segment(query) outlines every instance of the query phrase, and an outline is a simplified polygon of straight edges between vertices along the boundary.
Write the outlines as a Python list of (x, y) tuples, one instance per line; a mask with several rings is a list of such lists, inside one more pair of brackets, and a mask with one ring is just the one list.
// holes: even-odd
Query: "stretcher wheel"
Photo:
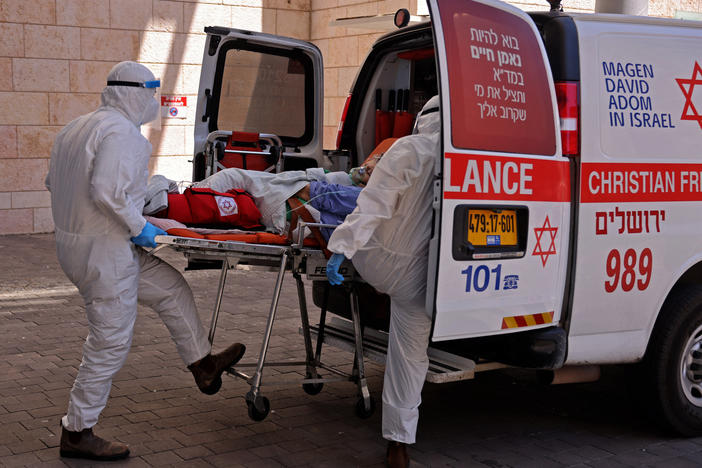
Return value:
[[(320, 383), (303, 383), (302, 386), (303, 390), (309, 395), (318, 395), (322, 390), (324, 385), (321, 381)], [(314, 378), (318, 378), (318, 375), (312, 376), (310, 373), (306, 374), (306, 379)]]
[(365, 409), (364, 397), (359, 397), (356, 403), (355, 408), (355, 412), (358, 417), (362, 419), (366, 419), (370, 417), (374, 413), (375, 409), (375, 402), (372, 396), (370, 398), (370, 409)]
[(260, 402), (262, 403), (263, 409), (261, 412), (252, 401), (247, 401), (248, 411), (249, 418), (255, 421), (263, 421), (268, 415), (270, 411), (270, 400), (266, 397), (260, 397)]

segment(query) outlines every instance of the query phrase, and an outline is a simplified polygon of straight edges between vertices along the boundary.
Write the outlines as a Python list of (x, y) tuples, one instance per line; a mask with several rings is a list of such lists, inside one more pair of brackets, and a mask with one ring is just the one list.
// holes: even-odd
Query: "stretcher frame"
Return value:
[[(245, 396), (249, 417), (256, 421), (264, 420), (270, 411), (270, 401), (262, 395), (263, 375), (265, 366), (305, 366), (305, 376), (302, 380), (303, 390), (312, 396), (320, 392), (324, 383), (344, 380), (356, 383), (359, 395), (355, 408), (356, 414), (362, 418), (370, 417), (374, 413), (375, 405), (368, 388), (364, 362), (363, 338), (359, 307), (358, 294), (355, 285), (361, 280), (348, 260), (339, 268), (350, 294), (354, 343), (354, 357), (352, 370), (350, 374), (323, 363), (321, 357), (325, 334), (325, 326), (329, 289), (326, 289), (319, 325), (313, 328), (318, 341), (313, 348), (303, 275), (310, 279), (326, 279), (326, 258), (321, 250), (303, 246), (302, 238), (306, 227), (318, 227), (332, 228), (337, 227), (320, 223), (306, 223), (300, 219), (297, 243), (289, 245), (251, 244), (235, 241), (223, 241), (172, 236), (155, 236), (157, 246), (152, 252), (168, 247), (182, 253), (190, 260), (217, 260), (222, 261), (214, 307), (211, 318), (208, 339), (213, 344), (224, 292), (228, 270), (241, 262), (251, 265), (277, 268), (277, 275), (258, 359), (254, 362), (238, 363), (226, 371), (231, 375), (244, 380), (250, 385), (250, 389)], [(305, 345), (305, 360), (269, 362), (266, 357), (271, 338), (284, 277), (287, 270), (291, 271), (296, 282), (301, 320), (301, 332)], [(333, 376), (320, 376), (318, 368), (330, 372)], [(252, 376), (238, 369), (255, 368)], [(289, 380), (277, 383), (289, 384)]]
[[(234, 150), (224, 150), (224, 153), (236, 153), (244, 155), (259, 155), (268, 156), (276, 153), (275, 163), (266, 169), (265, 172), (273, 172), (278, 173), (282, 171), (284, 155), (283, 156), (284, 148), (281, 138), (274, 134), (261, 133), (258, 140), (268, 145), (269, 151), (257, 151), (240, 149)], [(215, 130), (207, 135), (205, 154), (206, 154), (206, 168), (205, 177), (209, 177), (219, 171), (227, 168), (220, 163), (217, 156), (217, 152), (215, 148), (215, 142), (220, 138), (226, 138), (231, 136), (236, 132), (223, 130)]]

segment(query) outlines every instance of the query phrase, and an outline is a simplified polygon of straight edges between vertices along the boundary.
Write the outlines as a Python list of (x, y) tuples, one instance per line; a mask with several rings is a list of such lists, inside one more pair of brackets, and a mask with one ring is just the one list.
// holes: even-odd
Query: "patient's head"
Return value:
[(378, 162), (382, 156), (382, 154), (378, 154), (373, 156), (366, 161), (361, 167), (365, 167), (365, 180), (363, 180), (363, 184), (367, 183), (372, 173)]
[(350, 173), (351, 177), (355, 184), (361, 186), (365, 186), (368, 182), (372, 173), (376, 166), (378, 161), (382, 156), (382, 154), (378, 154), (370, 157), (359, 167), (351, 169)]

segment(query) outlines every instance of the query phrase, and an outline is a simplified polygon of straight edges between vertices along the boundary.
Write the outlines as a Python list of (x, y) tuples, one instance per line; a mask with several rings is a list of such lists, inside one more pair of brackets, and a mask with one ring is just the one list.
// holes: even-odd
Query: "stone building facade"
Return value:
[[(178, 180), (189, 179), (193, 144), (193, 117), (205, 37), (203, 31), (204, 26), (218, 25), (290, 36), (314, 42), (323, 53), (325, 63), (324, 148), (333, 148), (342, 106), (360, 64), (372, 44), (384, 32), (375, 30), (340, 27), (329, 25), (335, 19), (394, 13), (398, 8), (407, 8), (414, 14), (427, 12), (424, 0), (9, 0), (0, 0), (0, 234), (46, 232), (53, 231), (49, 195), (44, 186), (52, 143), (57, 132), (72, 119), (97, 107), (107, 73), (113, 65), (123, 60), (134, 60), (149, 66), (162, 80), (162, 93), (188, 97), (188, 118), (167, 120), (160, 131), (143, 130), (154, 146), (150, 171)], [(681, 11), (702, 12), (702, 0), (650, 0), (649, 15), (670, 17)], [(595, 0), (564, 0), (564, 6), (571, 11), (591, 12), (594, 7)], [(509, 2), (526, 10), (547, 9), (547, 0), (517, 0)]]

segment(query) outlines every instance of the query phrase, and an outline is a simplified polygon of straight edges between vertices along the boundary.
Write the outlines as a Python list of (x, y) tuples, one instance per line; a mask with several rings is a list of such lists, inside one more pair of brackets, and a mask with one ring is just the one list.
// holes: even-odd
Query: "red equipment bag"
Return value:
[(185, 190), (183, 194), (168, 194), (169, 205), (167, 217), (188, 225), (198, 225), (230, 227), (234, 226), (246, 229), (258, 229), (262, 227), (260, 223), (261, 214), (255, 204), (252, 196), (244, 190), (232, 189), (225, 193), (217, 192), (208, 188), (196, 188), (192, 187)]

